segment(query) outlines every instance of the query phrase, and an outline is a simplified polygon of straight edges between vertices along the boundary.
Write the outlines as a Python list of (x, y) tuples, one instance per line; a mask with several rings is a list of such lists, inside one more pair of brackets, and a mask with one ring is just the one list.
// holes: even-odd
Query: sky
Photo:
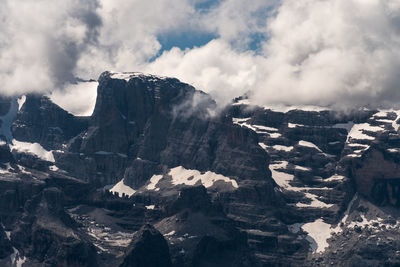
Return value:
[(358, 107), (400, 107), (400, 1), (396, 0), (152, 0), (143, 1), (137, 0), (0, 0), (0, 94), (17, 95), (33, 92), (50, 94), (61, 102), (69, 103), (77, 111), (85, 109), (85, 104), (95, 100), (95, 87), (93, 83), (86, 86), (76, 85), (76, 78), (95, 79), (104, 71), (134, 71), (176, 77), (212, 95), (222, 107), (235, 97), (248, 93), (251, 102), (260, 105), (312, 105), (335, 108)]

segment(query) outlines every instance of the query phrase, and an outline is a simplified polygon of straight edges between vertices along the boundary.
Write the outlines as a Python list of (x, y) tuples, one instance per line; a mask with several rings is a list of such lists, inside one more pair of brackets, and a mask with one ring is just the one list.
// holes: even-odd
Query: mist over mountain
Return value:
[(400, 23), (400, 4), (395, 0), (169, 0), (88, 0), (68, 0), (60, 2), (45, 0), (0, 0), (0, 266), (13, 267), (66, 266), (204, 267), (215, 266), (243, 267), (250, 266), (400, 266), (400, 109), (399, 105)]
[(1, 98), (0, 105), (0, 265), (5, 266), (281, 266), (397, 266), (400, 262), (399, 251), (399, 200), (400, 138), (399, 133), (400, 111), (362, 109), (344, 113), (332, 110), (290, 108), (281, 110), (249, 105), (248, 99), (241, 97), (215, 114), (216, 103), (210, 96), (177, 79), (134, 72), (103, 72), (98, 80), (97, 95), (92, 114), (88, 116), (75, 116), (58, 106), (47, 95), (29, 94), (19, 98)]

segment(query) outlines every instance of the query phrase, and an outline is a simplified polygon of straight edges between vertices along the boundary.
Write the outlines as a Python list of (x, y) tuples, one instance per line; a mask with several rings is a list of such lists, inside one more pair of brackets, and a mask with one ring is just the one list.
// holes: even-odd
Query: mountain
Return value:
[(250, 105), (245, 98), (239, 98), (222, 110), (218, 110), (214, 101), (210, 96), (176, 79), (138, 73), (122, 73), (104, 72), (100, 77), (96, 104), (92, 115), (87, 117), (74, 116), (51, 101), (47, 96), (30, 94), (16, 99), (0, 98), (0, 265), (7, 266), (307, 266), (398, 266), (400, 262), (400, 212), (400, 177), (397, 173), (400, 167), (400, 111), (357, 110), (346, 112), (318, 109), (292, 108), (280, 110)]

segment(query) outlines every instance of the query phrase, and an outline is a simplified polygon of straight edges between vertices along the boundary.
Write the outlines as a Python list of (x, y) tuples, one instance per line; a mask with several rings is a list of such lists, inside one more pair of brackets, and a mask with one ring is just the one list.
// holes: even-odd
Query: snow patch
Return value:
[(11, 240), (11, 231), (5, 231), (6, 235), (8, 240)]
[(115, 79), (119, 79), (128, 81), (133, 78), (144, 77), (145, 77), (152, 81), (163, 80), (167, 79), (167, 77), (151, 75), (150, 74), (146, 74), (139, 72), (116, 72), (110, 71), (110, 78)]
[(269, 136), (271, 138), (278, 138), (282, 136), (280, 133), (270, 133)]
[(332, 145), (340, 144), (340, 141), (333, 141), (335, 142), (330, 142), (327, 144)]
[(137, 77), (138, 77), (143, 73), (137, 72), (111, 72), (110, 78), (115, 79), (120, 79), (128, 81), (132, 78)]
[(361, 155), (359, 154), (350, 154), (346, 155), (346, 157), (350, 157), (355, 158), (361, 157)]
[(392, 120), (384, 119), (380, 119), (376, 120), (377, 122), (386, 123), (393, 123), (393, 121)]
[(21, 96), (21, 97), (17, 99), (18, 105), (18, 110), (19, 112), (25, 103), (26, 101), (26, 96), (25, 95)]
[(232, 118), (233, 125), (234, 124), (236, 124), (242, 127), (244, 127), (248, 128), (257, 133), (263, 133), (271, 131), (273, 132), (278, 131), (278, 129), (270, 127), (259, 125), (253, 125), (246, 123), (247, 121), (251, 119), (252, 118)]
[(275, 150), (278, 150), (288, 152), (292, 151), (295, 148), (292, 146), (287, 146), (279, 145), (275, 145), (271, 147)]
[(251, 125), (258, 130), (270, 132), (277, 132), (278, 130), (277, 128), (269, 127), (261, 125)]
[(250, 117), (246, 118), (232, 118), (232, 122), (235, 124), (241, 125), (242, 123), (246, 122), (252, 118)]
[(19, 251), (15, 248), (13, 247), (14, 252), (10, 256), (12, 266), (19, 267), (21, 267), (26, 261), (27, 260), (25, 256), (21, 256)]
[(171, 236), (175, 234), (175, 231), (172, 231), (166, 234), (164, 235), (167, 236)]
[(368, 148), (369, 146), (370, 145), (355, 143), (348, 143), (350, 144), (346, 144), (350, 147), (361, 147)]
[(46, 150), (38, 143), (21, 142), (14, 139), (10, 145), (10, 149), (18, 151), (24, 153), (29, 153), (34, 155), (43, 160), (51, 162), (55, 162), (55, 160), (52, 151), (48, 151)]
[(291, 188), (290, 181), (293, 181), (294, 177), (293, 175), (285, 173), (286, 172), (276, 171), (279, 169), (283, 169), (287, 168), (288, 162), (286, 161), (281, 161), (280, 163), (272, 164), (269, 166), (272, 173), (272, 177), (277, 184), (282, 188), (289, 189), (287, 188)]
[(294, 177), (293, 175), (282, 172), (276, 171), (273, 169), (271, 169), (272, 175), (272, 177), (277, 184), (282, 188), (289, 188), (291, 187), (289, 183), (291, 181), (293, 181)]
[(330, 177), (326, 179), (323, 180), (327, 182), (334, 181), (340, 181), (345, 179), (345, 176), (340, 175), (336, 174), (335, 174)]
[(288, 123), (288, 128), (304, 127), (306, 126), (301, 124), (300, 124)]
[(155, 209), (155, 205), (148, 205), (144, 207), (149, 210), (154, 210)]
[(251, 125), (246, 123), (240, 123), (242, 124), (237, 124), (241, 126), (241, 127), (245, 127), (251, 129), (253, 131), (257, 132), (257, 129)]
[(296, 165), (295, 168), (296, 170), (307, 171), (311, 171), (311, 168), (300, 166)]
[[(329, 190), (331, 189), (326, 187), (322, 188), (298, 187), (290, 185), (290, 182), (294, 180), (294, 175), (286, 173), (279, 170), (286, 169), (289, 163), (286, 161), (282, 161), (274, 164), (270, 164), (269, 168), (270, 168), (272, 175), (273, 180), (282, 188), (288, 190), (292, 191), (301, 192), (305, 195), (305, 197), (311, 200), (311, 204), (298, 203), (294, 206), (301, 208), (329, 208), (333, 206), (333, 204), (327, 204), (319, 200), (317, 195), (308, 192), (306, 191), (313, 190)], [(300, 166), (295, 167), (305, 168)]]
[(234, 188), (238, 188), (238, 183), (234, 180), (219, 174), (213, 173), (215, 172), (208, 171), (203, 174), (196, 170), (188, 170), (181, 166), (179, 166), (170, 170), (169, 174), (172, 178), (172, 184), (175, 185), (183, 184), (188, 185), (195, 185), (199, 181), (207, 188), (211, 187), (217, 181), (223, 181), (227, 183), (231, 183)]
[(301, 228), (303, 230), (308, 233), (309, 238), (306, 239), (310, 242), (310, 244), (313, 251), (314, 252), (319, 253), (324, 251), (329, 245), (328, 245), (327, 241), (331, 236), (332, 231), (331, 226), (331, 225), (326, 223), (321, 219), (317, 219), (316, 221), (304, 224)]
[(160, 189), (155, 187), (158, 183), (163, 177), (163, 175), (153, 175), (150, 179), (150, 184), (148, 184), (146, 188), (149, 190), (154, 190), (158, 191)]
[(136, 191), (130, 187), (124, 184), (124, 179), (122, 179), (122, 180), (112, 187), (109, 191), (113, 193), (117, 193), (119, 197), (122, 197), (123, 195), (124, 194), (129, 197), (131, 197)]
[(263, 143), (259, 142), (261, 143), (258, 143), (260, 147), (264, 149), (265, 150), (267, 150), (268, 146)]
[(274, 132), (278, 131), (278, 129), (270, 127), (259, 125), (252, 125), (245, 122), (251, 118), (240, 119), (236, 118), (233, 118), (233, 123), (242, 126), (240, 127), (245, 127), (251, 129), (251, 130), (261, 134), (270, 132)]
[(399, 125), (397, 122), (400, 118), (400, 111), (393, 111), (397, 114), (397, 118), (393, 121), (392, 126), (395, 130), (396, 131), (398, 131), (400, 127), (400, 123)]
[(53, 165), (49, 167), (50, 170), (55, 172), (59, 170), (59, 168), (55, 165)]
[[(305, 195), (307, 198), (311, 199), (311, 203), (310, 204), (298, 203), (296, 205), (297, 207), (302, 208), (329, 208), (333, 206), (333, 204), (327, 204), (317, 199), (317, 196), (313, 194), (306, 192)], [(316, 189), (318, 189), (317, 187)]]
[(373, 140), (376, 138), (364, 133), (362, 132), (364, 131), (377, 132), (385, 130), (381, 127), (377, 126), (371, 126), (371, 125), (367, 123), (363, 123), (361, 124), (354, 124), (354, 125), (348, 135), (347, 139), (346, 143), (347, 142), (351, 139), (371, 140)]
[(380, 111), (379, 111), (372, 116), (375, 117), (387, 117), (388, 113), (389, 112), (391, 111), (386, 110), (382, 110)]
[(313, 148), (321, 152), (323, 151), (319, 148), (319, 147), (314, 144), (310, 142), (301, 140), (298, 144), (301, 146)]
[[(397, 122), (400, 118), (400, 110), (395, 110), (392, 109), (388, 110), (383, 110), (373, 115), (373, 118), (377, 120), (376, 121), (384, 123), (391, 123), (393, 128), (397, 131), (399, 130), (400, 126)], [(389, 114), (390, 113), (394, 113), (397, 115), (396, 119), (393, 120), (385, 119)]]

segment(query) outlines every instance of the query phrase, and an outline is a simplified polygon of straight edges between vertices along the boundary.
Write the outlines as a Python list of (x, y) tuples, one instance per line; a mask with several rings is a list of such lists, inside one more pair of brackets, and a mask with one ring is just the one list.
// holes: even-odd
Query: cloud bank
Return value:
[[(0, 11), (0, 67), (1, 93), (10, 95), (36, 91), (57, 93), (71, 95), (71, 85), (76, 77), (87, 79), (96, 78), (103, 70), (126, 71), (140, 71), (176, 77), (210, 94), (221, 104), (225, 104), (235, 97), (250, 91), (251, 102), (261, 105), (312, 105), (336, 107), (399, 107), (400, 97), (400, 3), (396, 0), (222, 0), (218, 1), (200, 0), (118, 0), (67, 0), (62, 2), (47, 0), (0, 0), (2, 7)], [(189, 31), (194, 34), (210, 34), (215, 37), (206, 44), (191, 48), (177, 47), (165, 51), (159, 36)], [(85, 109), (75, 102), (75, 110)]]
[(96, 44), (99, 30), (101, 26), (101, 19), (97, 13), (99, 3), (94, 0), (68, 0), (64, 1), (30, 0), (0, 0), (1, 9), (0, 14), (0, 70), (1, 92), (7, 94), (19, 94), (29, 92), (43, 92), (59, 88), (74, 81), (77, 63), (90, 46)]

